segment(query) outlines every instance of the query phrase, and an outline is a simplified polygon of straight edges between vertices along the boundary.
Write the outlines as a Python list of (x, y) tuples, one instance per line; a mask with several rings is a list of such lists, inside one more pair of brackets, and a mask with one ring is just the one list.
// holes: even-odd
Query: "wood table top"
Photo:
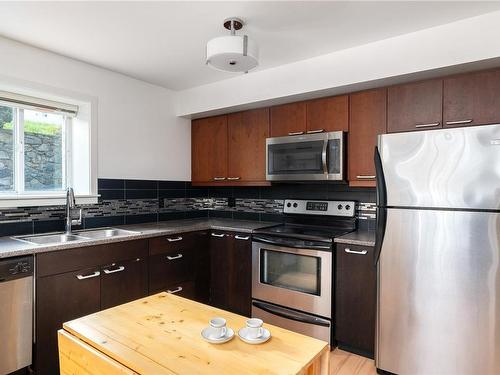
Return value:
[[(160, 293), (77, 319), (64, 324), (64, 329), (96, 349), (141, 375), (182, 374), (299, 374), (321, 355), (329, 350), (328, 343), (274, 326), (263, 324), (270, 331), (272, 336), (268, 342), (258, 345), (248, 345), (237, 337), (238, 330), (245, 326), (245, 317), (167, 293)], [(224, 344), (210, 344), (202, 339), (201, 332), (208, 324), (209, 319), (219, 316), (225, 318), (228, 326), (235, 331), (235, 338)]]

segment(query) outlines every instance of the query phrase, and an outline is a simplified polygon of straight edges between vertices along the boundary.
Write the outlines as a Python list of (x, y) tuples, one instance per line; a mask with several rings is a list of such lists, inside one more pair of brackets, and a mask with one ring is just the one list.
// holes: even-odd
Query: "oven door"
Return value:
[(330, 251), (284, 247), (265, 243), (252, 242), (252, 297), (257, 299), (328, 318), (332, 317), (332, 255)]
[(252, 317), (261, 319), (266, 323), (319, 339), (328, 342), (331, 346), (332, 332), (331, 321), (306, 314), (268, 303), (254, 300), (252, 303)]
[(344, 136), (342, 131), (334, 132), (296, 136), (291, 136), (271, 138), (266, 139), (266, 179), (272, 181), (281, 181), (328, 180), (343, 180), (343, 167), (344, 161), (343, 140)]

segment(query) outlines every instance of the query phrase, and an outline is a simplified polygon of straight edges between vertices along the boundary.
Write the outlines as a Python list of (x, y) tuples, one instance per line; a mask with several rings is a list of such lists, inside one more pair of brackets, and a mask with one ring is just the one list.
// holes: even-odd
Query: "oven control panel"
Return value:
[(284, 203), (283, 213), (296, 214), (319, 215), (350, 217), (354, 217), (355, 211), (355, 201), (341, 201), (319, 200), (304, 200), (286, 199)]

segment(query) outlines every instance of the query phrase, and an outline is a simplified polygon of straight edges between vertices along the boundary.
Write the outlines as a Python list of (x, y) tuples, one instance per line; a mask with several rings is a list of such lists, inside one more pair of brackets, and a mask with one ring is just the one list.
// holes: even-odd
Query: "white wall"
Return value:
[(48, 86), (60, 92), (70, 92), (97, 98), (98, 142), (98, 176), (108, 178), (124, 178), (178, 180), (190, 180), (190, 128), (188, 120), (176, 117), (174, 111), (174, 92), (97, 67), (0, 37), (0, 81), (12, 81), (24, 82), (28, 85)]
[(229, 79), (181, 91), (178, 96), (177, 111), (178, 116), (197, 117), (268, 105), (283, 103), (315, 97), (338, 94), (374, 87), (379, 87), (415, 79), (426, 78), (443, 74), (500, 65), (500, 11), (487, 14), (384, 40), (261, 71), (252, 72)]

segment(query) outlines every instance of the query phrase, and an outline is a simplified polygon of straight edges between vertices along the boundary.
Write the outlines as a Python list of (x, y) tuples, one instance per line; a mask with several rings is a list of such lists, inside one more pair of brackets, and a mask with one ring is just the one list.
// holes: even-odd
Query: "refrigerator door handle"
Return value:
[(386, 187), (381, 158), (378, 146), (375, 149), (374, 159), (376, 174), (377, 205), (376, 214), (376, 230), (375, 237), (374, 260), (375, 265), (377, 264), (380, 257), (381, 250), (385, 232), (386, 222), (386, 217), (387, 195)]

